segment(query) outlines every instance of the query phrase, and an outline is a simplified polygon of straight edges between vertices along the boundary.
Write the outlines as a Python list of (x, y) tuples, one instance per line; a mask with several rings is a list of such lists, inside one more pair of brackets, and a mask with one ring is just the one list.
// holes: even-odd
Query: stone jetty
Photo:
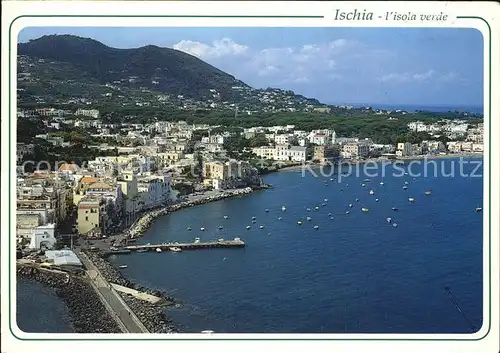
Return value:
[(108, 282), (117, 284), (162, 298), (162, 304), (154, 304), (141, 300), (135, 298), (131, 295), (123, 293), (119, 293), (124, 300), (138, 318), (151, 333), (169, 333), (178, 332), (172, 321), (167, 318), (165, 312), (165, 306), (174, 304), (174, 299), (163, 292), (135, 285), (134, 283), (124, 278), (119, 271), (106, 261), (102, 257), (100, 252), (85, 252), (88, 257), (98, 269), (102, 275)]
[(120, 333), (122, 332), (115, 320), (109, 313), (90, 284), (85, 278), (71, 275), (63, 272), (50, 271), (36, 268), (31, 266), (17, 265), (17, 277), (35, 280), (48, 287), (54, 289), (56, 294), (65, 302), (69, 309), (73, 328), (76, 333)]
[(194, 200), (182, 202), (157, 210), (151, 211), (143, 216), (129, 229), (128, 234), (129, 238), (135, 238), (141, 236), (150, 226), (155, 219), (160, 216), (166, 215), (172, 212), (185, 208), (203, 204), (220, 200), (227, 198), (240, 196), (249, 194), (255, 190), (250, 187), (231, 191), (222, 192), (216, 195)]

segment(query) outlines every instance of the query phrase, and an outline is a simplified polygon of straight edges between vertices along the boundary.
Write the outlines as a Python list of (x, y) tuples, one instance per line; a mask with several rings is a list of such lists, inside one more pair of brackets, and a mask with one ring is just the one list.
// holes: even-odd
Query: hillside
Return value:
[[(107, 102), (123, 105), (129, 97), (134, 102), (168, 101), (179, 105), (178, 99), (189, 99), (188, 106), (196, 102), (206, 103), (212, 108), (224, 103), (243, 105), (253, 107), (261, 105), (263, 92), (269, 91), (254, 89), (232, 76), (191, 55), (177, 50), (149, 45), (144, 47), (132, 49), (118, 49), (109, 47), (95, 40), (69, 35), (49, 35), (24, 43), (18, 44), (18, 73), (20, 93), (20, 103), (37, 103), (52, 102), (55, 97), (65, 100), (82, 98), (93, 101), (103, 96)], [(273, 89), (279, 97), (270, 103), (293, 105), (321, 105), (317, 100), (305, 98), (292, 92)], [(285, 96), (285, 102), (281, 102)]]

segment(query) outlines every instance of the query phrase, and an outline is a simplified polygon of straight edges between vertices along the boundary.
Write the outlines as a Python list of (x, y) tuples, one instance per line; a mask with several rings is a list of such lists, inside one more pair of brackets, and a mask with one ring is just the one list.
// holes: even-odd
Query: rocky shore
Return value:
[(135, 285), (134, 283), (124, 278), (119, 271), (101, 257), (101, 253), (95, 252), (86, 252), (86, 254), (92, 262), (99, 270), (101, 274), (108, 282), (117, 284), (159, 297), (163, 299), (161, 304), (152, 304), (142, 300), (137, 299), (133, 296), (122, 293), (120, 295), (148, 330), (152, 333), (172, 333), (178, 331), (172, 322), (166, 315), (165, 310), (165, 306), (174, 304), (174, 299), (167, 294), (163, 292)]
[(199, 199), (182, 202), (157, 210), (151, 211), (143, 216), (129, 229), (128, 234), (129, 238), (135, 238), (141, 236), (148, 229), (151, 224), (157, 217), (162, 216), (181, 209), (220, 200), (227, 198), (249, 194), (255, 190), (250, 187), (246, 188), (223, 192), (219, 194)]
[(68, 307), (70, 312), (73, 327), (76, 333), (120, 333), (122, 332), (114, 319), (109, 313), (90, 284), (83, 278), (63, 273), (43, 270), (28, 266), (21, 266), (17, 265), (17, 277), (35, 280), (42, 284), (55, 290), (55, 292), (65, 303)]

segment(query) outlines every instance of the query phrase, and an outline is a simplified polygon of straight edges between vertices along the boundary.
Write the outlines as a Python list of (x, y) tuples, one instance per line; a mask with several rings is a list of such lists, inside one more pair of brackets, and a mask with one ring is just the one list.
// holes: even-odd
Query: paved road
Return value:
[(112, 311), (112, 313), (115, 318), (128, 333), (147, 333), (149, 332), (120, 296), (102, 276), (99, 271), (85, 254), (79, 251), (76, 252), (78, 256), (87, 269), (87, 273), (91, 279), (104, 300), (105, 300)]

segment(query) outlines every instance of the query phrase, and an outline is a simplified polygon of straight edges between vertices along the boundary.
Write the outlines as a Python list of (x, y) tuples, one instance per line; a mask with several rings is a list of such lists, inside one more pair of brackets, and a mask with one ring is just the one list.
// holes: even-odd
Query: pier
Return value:
[(173, 248), (178, 248), (182, 250), (192, 250), (214, 248), (241, 248), (245, 247), (244, 241), (237, 239), (232, 240), (217, 241), (207, 242), (181, 243), (168, 243), (144, 245), (135, 245), (127, 246), (120, 250), (115, 252), (111, 252), (107, 253), (119, 254), (128, 253), (140, 250), (154, 251), (158, 248), (163, 251), (167, 251)]

